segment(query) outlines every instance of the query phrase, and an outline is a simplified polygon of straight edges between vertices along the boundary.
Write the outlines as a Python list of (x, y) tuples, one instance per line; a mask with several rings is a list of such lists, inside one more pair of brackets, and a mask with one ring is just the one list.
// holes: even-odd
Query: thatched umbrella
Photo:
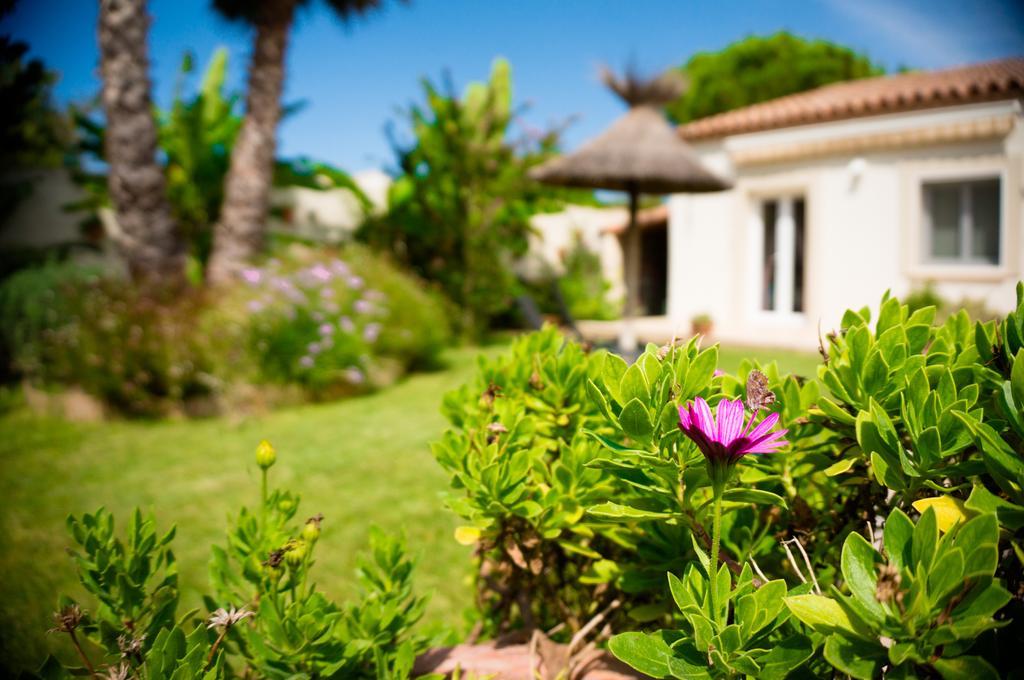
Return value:
[(620, 348), (630, 353), (637, 347), (631, 321), (639, 309), (640, 235), (637, 220), (639, 195), (687, 192), (711, 192), (729, 188), (730, 184), (705, 168), (695, 153), (670, 126), (662, 112), (662, 106), (678, 97), (685, 85), (680, 75), (671, 73), (649, 80), (643, 80), (632, 75), (619, 79), (607, 69), (602, 72), (602, 80), (629, 105), (630, 109), (604, 132), (586, 143), (573, 153), (548, 160), (531, 172), (531, 177), (541, 182), (563, 186), (621, 191), (628, 193), (630, 218), (625, 238), (625, 278), (627, 291)]

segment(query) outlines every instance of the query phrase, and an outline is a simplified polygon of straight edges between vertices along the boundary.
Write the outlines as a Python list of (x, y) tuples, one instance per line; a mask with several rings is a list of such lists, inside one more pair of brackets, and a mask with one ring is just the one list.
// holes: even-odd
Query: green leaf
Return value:
[(620, 384), (627, 369), (627, 364), (622, 358), (615, 354), (607, 353), (604, 358), (602, 366), (601, 377), (606, 389), (620, 405), (625, 403), (620, 392)]
[(588, 379), (586, 383), (586, 388), (589, 399), (597, 405), (602, 415), (610, 421), (614, 421), (614, 416), (611, 410), (608, 400), (593, 381)]
[(912, 542), (912, 566), (914, 570), (920, 565), (926, 568), (930, 567), (938, 541), (938, 527), (936, 515), (933, 508), (927, 508), (918, 521), (913, 533)]
[(993, 575), (998, 561), (998, 550), (999, 528), (995, 514), (987, 513), (974, 518), (963, 525), (954, 538), (954, 544), (962, 549), (965, 558), (962, 577), (967, 578)]
[(733, 488), (724, 492), (722, 496), (723, 501), (769, 505), (775, 505), (784, 508), (789, 508), (784, 498), (774, 493), (757, 489), (743, 489)]
[(940, 658), (931, 663), (933, 667), (945, 680), (998, 680), (1000, 674), (984, 658), (976, 656), (961, 656), (954, 658)]
[(795, 617), (818, 632), (824, 634), (829, 634), (837, 632), (857, 635), (854, 622), (850, 618), (845, 609), (836, 601), (828, 597), (811, 594), (791, 596), (784, 598), (785, 605)]
[(1017, 403), (1024, 404), (1024, 348), (1021, 348), (1016, 354), (1013, 360), (1010, 379), (1011, 389)]
[(716, 345), (699, 353), (691, 363), (685, 377), (679, 397), (683, 399), (690, 399), (704, 389), (711, 380), (718, 361), (718, 349)]
[(825, 415), (832, 420), (843, 425), (852, 426), (856, 425), (856, 418), (829, 398), (824, 397), (818, 401), (818, 406)]
[(957, 587), (964, 584), (964, 553), (958, 548), (947, 548), (940, 552), (929, 573), (927, 583), (929, 597), (933, 603), (938, 604), (942, 603), (944, 597)]
[(849, 471), (854, 465), (856, 461), (852, 458), (846, 458), (835, 463), (824, 470), (825, 476), (833, 477)]
[(659, 636), (633, 632), (629, 632), (613, 636), (608, 643), (608, 648), (616, 658), (640, 672), (655, 678), (663, 678), (670, 675), (669, 659), (673, 656), (672, 648)]
[(906, 484), (903, 478), (886, 461), (880, 454), (874, 452), (870, 454), (871, 468), (877, 481), (882, 485), (893, 490), (900, 491), (906, 489)]
[(871, 544), (860, 534), (851, 531), (844, 542), (841, 557), (841, 569), (848, 588), (856, 599), (880, 622), (884, 617), (884, 611), (881, 605), (875, 597), (876, 592), (877, 580), (875, 563), (878, 556)]
[(972, 492), (964, 505), (968, 509), (978, 513), (997, 513), (999, 523), (1011, 530), (1015, 531), (1024, 526), (1024, 506), (1013, 504), (991, 493), (979, 482), (975, 482)]
[(650, 399), (650, 389), (646, 378), (641, 368), (638, 364), (633, 364), (627, 368), (619, 385), (620, 401), (624, 405), (635, 399), (645, 405)]
[(914, 530), (914, 525), (907, 515), (897, 508), (892, 511), (886, 521), (883, 534), (883, 543), (890, 562), (900, 569), (909, 568), (912, 557), (912, 538)]
[(619, 416), (619, 424), (622, 430), (630, 437), (636, 439), (648, 439), (654, 431), (654, 425), (645, 405), (638, 398), (632, 398), (623, 408)]
[(587, 514), (602, 518), (627, 521), (632, 520), (642, 520), (667, 519), (675, 516), (671, 513), (658, 511), (650, 511), (612, 502), (606, 502), (587, 509)]
[(853, 640), (837, 635), (830, 635), (825, 642), (824, 653), (825, 658), (832, 666), (858, 680), (872, 680), (877, 677), (881, 677), (881, 666), (888, 660), (885, 650), (879, 645), (860, 640)]
[(802, 635), (792, 635), (782, 640), (771, 644), (771, 652), (758, 658), (758, 662), (762, 668), (761, 672), (758, 676), (759, 680), (782, 680), (797, 669), (813, 655), (814, 649), (810, 639)]

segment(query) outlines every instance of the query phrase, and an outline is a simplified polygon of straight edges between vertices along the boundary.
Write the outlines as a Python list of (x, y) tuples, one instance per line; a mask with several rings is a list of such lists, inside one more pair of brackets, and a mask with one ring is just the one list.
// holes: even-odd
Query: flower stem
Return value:
[(97, 676), (96, 672), (89, 660), (75, 634), (74, 630), (69, 630), (68, 632), (72, 642), (85, 666), (89, 671), (91, 676)]
[(721, 525), (721, 503), (722, 489), (716, 486), (714, 490), (713, 517), (712, 544), (709, 559), (710, 566), (709, 573), (709, 597), (712, 619), (715, 623), (718, 619), (718, 612), (716, 606), (717, 577), (720, 545)]
[(208, 671), (214, 659), (216, 653), (219, 647), (226, 635), (230, 626), (225, 626), (211, 648), (207, 658), (203, 671)]
[(265, 532), (266, 528), (266, 509), (268, 492), (267, 487), (267, 468), (261, 468), (261, 495), (260, 518), (260, 526), (261, 532)]

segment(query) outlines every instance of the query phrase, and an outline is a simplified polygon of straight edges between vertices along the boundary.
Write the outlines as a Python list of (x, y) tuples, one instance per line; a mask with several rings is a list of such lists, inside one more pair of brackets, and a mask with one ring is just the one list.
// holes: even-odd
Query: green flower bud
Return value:
[(306, 544), (302, 542), (297, 541), (290, 544), (284, 554), (284, 560), (289, 567), (295, 568), (301, 565), (306, 557), (307, 551)]
[(307, 521), (302, 530), (301, 537), (307, 542), (311, 544), (316, 542), (320, 534), (320, 520), (314, 517)]
[(273, 466), (276, 460), (276, 452), (272, 445), (267, 440), (262, 440), (259, 444), (256, 450), (256, 460), (257, 464), (260, 468), (265, 470)]

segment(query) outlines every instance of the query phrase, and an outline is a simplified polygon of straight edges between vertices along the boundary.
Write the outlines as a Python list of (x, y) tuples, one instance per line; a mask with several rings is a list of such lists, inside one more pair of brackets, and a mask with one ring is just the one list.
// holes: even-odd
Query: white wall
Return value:
[(520, 263), (519, 272), (526, 277), (536, 276), (546, 271), (563, 272), (563, 257), (571, 250), (578, 234), (586, 248), (600, 256), (604, 278), (612, 285), (608, 293), (609, 300), (621, 300), (624, 295), (623, 262), (622, 247), (616, 235), (609, 230), (624, 223), (629, 215), (625, 208), (604, 208), (571, 205), (559, 212), (534, 215), (530, 220), (535, 232), (529, 237), (529, 255)]
[[(931, 281), (946, 299), (955, 302), (965, 298), (980, 299), (995, 312), (1006, 313), (1015, 303), (1014, 288), (1024, 266), (1024, 217), (1020, 208), (1024, 170), (1024, 133), (1019, 106), (1014, 101), (903, 114), (744, 135), (695, 146), (708, 165), (733, 179), (734, 188), (717, 194), (673, 196), (670, 202), (669, 319), (673, 326), (686, 326), (695, 314), (708, 313), (713, 317), (716, 337), (730, 342), (816, 348), (819, 322), (822, 334), (837, 327), (844, 309), (877, 304), (886, 288), (901, 296)], [(994, 175), (1003, 178), (1002, 264), (990, 267), (926, 265), (921, 250), (921, 182), (941, 178), (963, 178)], [(757, 248), (760, 200), (798, 194), (806, 199), (806, 231), (805, 310), (803, 314), (773, 314), (758, 311), (761, 265)], [(878, 150), (780, 163), (736, 166), (730, 159), (738, 152), (817, 141), (970, 122), (996, 115), (1014, 115), (1014, 130), (1004, 138), (894, 150)]]

